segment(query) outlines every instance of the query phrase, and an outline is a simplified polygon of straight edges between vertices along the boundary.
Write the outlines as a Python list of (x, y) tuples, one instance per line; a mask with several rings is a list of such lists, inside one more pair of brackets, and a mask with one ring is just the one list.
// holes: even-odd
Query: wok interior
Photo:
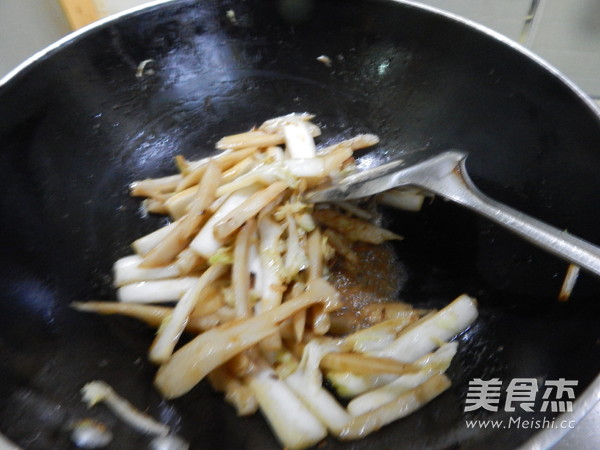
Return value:
[[(312, 111), (323, 128), (322, 144), (366, 131), (378, 134), (382, 141), (375, 152), (362, 155), (363, 164), (408, 154), (458, 148), (469, 152), (468, 167), (477, 185), (493, 197), (599, 244), (600, 220), (592, 195), (599, 191), (600, 129), (597, 115), (564, 82), (521, 53), (473, 28), (416, 7), (394, 2), (314, 1), (309, 12), (282, 15), (281, 3), (259, 0), (240, 2), (169, 2), (106, 24), (49, 53), (0, 87), (0, 168), (4, 186), (2, 197), (1, 312), (1, 430), (26, 448), (68, 448), (70, 423), (82, 417), (95, 417), (112, 427), (115, 437), (111, 448), (139, 448), (148, 440), (127, 428), (101, 407), (88, 412), (80, 400), (79, 389), (91, 379), (104, 379), (133, 403), (178, 429), (194, 448), (277, 448), (277, 444), (260, 416), (239, 419), (221, 397), (203, 384), (176, 402), (165, 403), (152, 388), (154, 369), (144, 358), (153, 331), (124, 318), (85, 316), (68, 308), (72, 301), (112, 298), (110, 272), (113, 261), (129, 252), (128, 243), (162, 223), (158, 217), (141, 218), (138, 200), (127, 197), (131, 180), (171, 173), (176, 153), (192, 158), (211, 153), (219, 136), (250, 128), (267, 118), (295, 111)], [(452, 204), (436, 200), (418, 214), (386, 210), (388, 226), (406, 237), (396, 247), (401, 261), (396, 274), (407, 278), (400, 299), (440, 307), (464, 291), (479, 299), (483, 316), (461, 339), (461, 348), (449, 372), (454, 387), (423, 409), (351, 447), (501, 448), (525, 441), (535, 430), (466, 430), (463, 410), (469, 381), (474, 378), (510, 380), (514, 377), (579, 380), (578, 395), (598, 374), (598, 281), (583, 273), (568, 304), (555, 301), (567, 265)], [(135, 77), (139, 63), (151, 59), (143, 76)], [(321, 54), (331, 58), (331, 67), (316, 60)], [(325, 448), (348, 446), (331, 440)], [(501, 411), (488, 417), (503, 418)], [(235, 11), (235, 22), (226, 14)]]

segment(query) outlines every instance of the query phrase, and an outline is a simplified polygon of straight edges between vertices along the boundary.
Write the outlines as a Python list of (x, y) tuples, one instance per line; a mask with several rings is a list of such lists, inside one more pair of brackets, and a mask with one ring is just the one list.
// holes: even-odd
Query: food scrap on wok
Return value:
[[(371, 211), (355, 203), (310, 205), (302, 200), (305, 190), (349, 173), (355, 168), (353, 152), (377, 144), (378, 137), (366, 133), (316, 150), (315, 139), (321, 132), (310, 114), (292, 114), (268, 120), (250, 131), (224, 137), (216, 144), (219, 154), (195, 161), (176, 157), (179, 174), (132, 183), (131, 195), (145, 197), (144, 206), (149, 212), (169, 215), (172, 223), (132, 242), (134, 254), (118, 260), (113, 267), (118, 302), (78, 302), (76, 309), (104, 314), (121, 314), (143, 320), (158, 330), (149, 350), (149, 359), (159, 366), (154, 385), (168, 399), (184, 395), (205, 378), (243, 416), (261, 410), (282, 445), (290, 449), (312, 446), (329, 434), (343, 440), (359, 439), (423, 406), (451, 385), (445, 373), (458, 347), (452, 339), (466, 329), (478, 315), (475, 300), (464, 294), (439, 311), (417, 309), (400, 302), (348, 302), (334, 285), (331, 276), (339, 262), (360, 272), (362, 252), (357, 250), (358, 245), (378, 246), (401, 237), (377, 225)], [(418, 210), (422, 197), (419, 193), (385, 192), (378, 200)], [(185, 332), (192, 338), (181, 346), (179, 340)]]

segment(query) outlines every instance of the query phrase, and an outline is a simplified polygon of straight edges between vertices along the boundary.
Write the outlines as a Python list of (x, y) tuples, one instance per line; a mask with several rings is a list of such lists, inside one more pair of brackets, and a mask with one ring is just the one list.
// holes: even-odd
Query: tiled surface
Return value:
[(528, 12), (532, 0), (417, 0), (421, 3), (425, 4), (454, 13), (481, 24), (501, 33), (510, 38), (517, 41), (522, 31), (525, 18)]
[(96, 4), (98, 10), (100, 14), (104, 16), (114, 14), (125, 10), (131, 8), (147, 3), (147, 0), (94, 0)]
[(600, 0), (542, 0), (540, 7), (531, 32), (530, 48), (548, 61), (577, 83), (582, 89), (592, 96), (600, 98)]
[(0, 78), (27, 58), (70, 32), (70, 28), (59, 4), (58, 0), (0, 0)]

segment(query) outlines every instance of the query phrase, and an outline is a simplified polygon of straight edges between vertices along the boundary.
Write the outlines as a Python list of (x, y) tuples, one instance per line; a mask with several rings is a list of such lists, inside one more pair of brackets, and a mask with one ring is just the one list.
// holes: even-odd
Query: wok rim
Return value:
[[(521, 54), (551, 74), (572, 91), (579, 100), (600, 120), (600, 107), (593, 98), (580, 88), (575, 82), (546, 60), (521, 44), (502, 34), (480, 23), (457, 14), (413, 0), (371, 0), (381, 3), (399, 4), (423, 10), (429, 13), (441, 16), (477, 31)], [(100, 28), (147, 9), (176, 2), (181, 0), (155, 0), (130, 8), (103, 18), (70, 33), (58, 40), (33, 54), (0, 78), (0, 92), (22, 73), (39, 63), (46, 57), (51, 57), (53, 53), (80, 39)], [(574, 403), (572, 411), (563, 413), (556, 418), (556, 422), (569, 421), (575, 421), (575, 428), (547, 428), (535, 434), (518, 448), (521, 449), (548, 449), (559, 443), (568, 434), (574, 431), (578, 425), (596, 405), (600, 404), (600, 372), (592, 382), (578, 398)]]

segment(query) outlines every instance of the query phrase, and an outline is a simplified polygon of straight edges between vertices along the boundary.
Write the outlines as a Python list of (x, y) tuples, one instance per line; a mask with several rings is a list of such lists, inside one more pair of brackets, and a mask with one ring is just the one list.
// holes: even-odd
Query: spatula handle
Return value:
[(463, 159), (456, 169), (437, 179), (429, 179), (422, 187), (437, 194), (471, 209), (498, 224), (508, 229), (537, 246), (581, 268), (600, 276), (600, 247), (594, 245), (565, 231), (552, 226), (492, 199), (481, 192), (473, 183), (467, 173)]

